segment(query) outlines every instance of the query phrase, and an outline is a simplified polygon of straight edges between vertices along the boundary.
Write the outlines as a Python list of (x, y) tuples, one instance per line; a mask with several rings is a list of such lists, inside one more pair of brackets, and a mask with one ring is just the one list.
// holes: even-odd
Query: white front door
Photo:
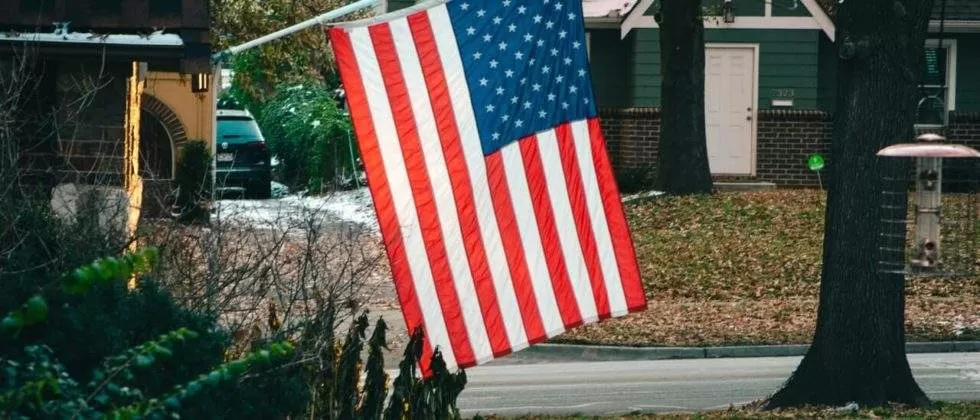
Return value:
[(753, 132), (755, 112), (754, 94), (756, 90), (755, 49), (751, 47), (708, 46), (706, 50), (705, 89), (705, 109), (707, 148), (711, 173), (717, 175), (752, 175), (754, 171), (754, 146)]

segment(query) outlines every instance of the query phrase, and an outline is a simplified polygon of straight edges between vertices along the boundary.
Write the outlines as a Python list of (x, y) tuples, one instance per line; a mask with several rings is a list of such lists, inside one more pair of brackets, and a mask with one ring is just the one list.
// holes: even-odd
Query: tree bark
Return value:
[(657, 187), (669, 194), (683, 195), (687, 194), (712, 193), (712, 181), (708, 161), (706, 142), (704, 100), (705, 53), (704, 48), (704, 31), (700, 0), (662, 0), (658, 18), (662, 66), (661, 99), (662, 103), (661, 126), (658, 155)]
[(905, 219), (908, 181), (908, 162), (894, 158), (878, 158), (875, 152), (890, 144), (913, 141), (914, 99), (932, 0), (846, 0), (837, 8), (837, 42), (839, 51), (837, 101), (832, 145), (821, 287), (816, 330), (811, 347), (787, 383), (766, 402), (765, 409), (808, 404), (839, 405), (851, 402), (873, 406), (894, 402), (923, 406), (930, 402), (913, 377), (905, 353), (904, 310), (904, 256), (901, 251), (905, 246), (905, 226), (886, 219)]

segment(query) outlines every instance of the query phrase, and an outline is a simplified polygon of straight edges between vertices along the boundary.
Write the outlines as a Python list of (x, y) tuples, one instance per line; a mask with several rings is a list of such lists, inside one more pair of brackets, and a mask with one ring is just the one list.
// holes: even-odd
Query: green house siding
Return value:
[(628, 63), (630, 59), (630, 54), (628, 41), (620, 40), (620, 31), (616, 30), (589, 30), (589, 47), (591, 75), (597, 103), (600, 107), (625, 107), (630, 105), (630, 73)]
[(980, 112), (980, 35), (970, 34), (972, 35), (960, 35), (957, 39), (957, 53), (956, 108), (957, 112)]
[[(765, 11), (764, 1), (734, 1), (732, 5), (733, 11), (735, 16), (764, 16), (764, 9)], [(720, 16), (723, 4), (723, 0), (707, 0), (702, 3), (705, 10), (709, 15)], [(650, 8), (652, 10), (659, 6), (656, 5)]]
[(774, 0), (772, 6), (772, 16), (800, 16), (805, 17), (811, 15), (801, 1), (797, 0), (782, 0), (784, 1)]
[(821, 37), (819, 45), (818, 82), (818, 108), (825, 111), (831, 112), (835, 109), (836, 103), (836, 94), (837, 72), (838, 57), (836, 45), (825, 37)]
[[(822, 35), (818, 30), (760, 30), (738, 29), (707, 29), (705, 35), (706, 43), (734, 43), (759, 44), (759, 109), (771, 108), (771, 100), (775, 98), (794, 99), (794, 109), (816, 109), (818, 96), (819, 40)], [(634, 53), (630, 68), (633, 75), (632, 103), (636, 106), (660, 106), (660, 67), (659, 38), (657, 29), (636, 30), (632, 44)]]
[(634, 106), (651, 107), (660, 105), (660, 83), (661, 61), (659, 49), (659, 31), (654, 29), (642, 29), (633, 32), (631, 41), (633, 53), (632, 60), (628, 64), (633, 86), (631, 90), (631, 102)]

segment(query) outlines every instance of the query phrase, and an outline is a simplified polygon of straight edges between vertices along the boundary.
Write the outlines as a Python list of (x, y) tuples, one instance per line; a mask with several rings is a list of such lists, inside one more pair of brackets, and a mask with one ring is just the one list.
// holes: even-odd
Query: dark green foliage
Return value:
[[(465, 372), (449, 373), (440, 351), (436, 351), (430, 364), (432, 373), (425, 379), (418, 370), (422, 356), (423, 336), (420, 330), (411, 337), (400, 365), (400, 373), (394, 381), (391, 397), (386, 408), (382, 409), (387, 391), (388, 376), (385, 372), (382, 350), (385, 346), (386, 325), (380, 318), (368, 343), (368, 358), (363, 389), (357, 385), (362, 369), (361, 353), (368, 322), (367, 314), (362, 314), (351, 325), (344, 345), (332, 341), (333, 334), (332, 329), (307, 328), (304, 334), (304, 345), (316, 345), (319, 360), (317, 365), (310, 368), (311, 388), (315, 391), (307, 416), (313, 418), (344, 419), (350, 418), (367, 419), (434, 419), (459, 418), (456, 402), (466, 383)], [(321, 326), (334, 319), (333, 307), (328, 303), (310, 326)]]
[[(131, 345), (133, 335), (148, 334), (148, 329), (134, 328), (127, 332), (131, 337), (121, 337), (109, 344), (125, 347), (112, 355), (103, 355), (100, 361), (86, 363), (78, 361), (80, 354), (92, 351), (90, 337), (75, 335), (54, 327), (101, 327), (99, 315), (59, 322), (58, 316), (71, 318), (75, 306), (87, 300), (72, 302), (64, 297), (87, 298), (151, 267), (156, 255), (155, 250), (150, 249), (115, 258), (105, 258), (70, 272), (60, 279), (62, 286), (46, 293), (66, 301), (51, 312), (43, 295), (35, 295), (5, 317), (3, 334), (8, 337), (2, 343), (13, 348), (4, 350), (0, 388), (0, 412), (6, 418), (63, 417), (84, 418), (163, 418), (165, 414), (178, 415), (192, 398), (226, 385), (238, 386), (237, 378), (254, 368), (275, 365), (293, 353), (293, 345), (287, 342), (273, 343), (240, 359), (223, 364), (219, 360), (203, 365), (208, 373), (193, 378), (192, 361), (195, 357), (221, 356), (222, 345), (213, 352), (205, 352), (208, 342), (198, 343), (198, 339), (211, 337), (214, 345), (214, 333), (204, 327), (197, 331), (208, 331), (203, 335), (183, 326)], [(79, 375), (62, 362), (57, 355), (77, 363), (75, 370), (85, 372)], [(70, 339), (71, 343), (58, 343), (59, 334)], [(172, 305), (169, 296), (157, 293), (165, 298), (162, 303)], [(161, 398), (148, 397), (163, 393)], [(191, 347), (185, 344), (195, 339)]]
[(635, 193), (645, 191), (652, 189), (655, 184), (656, 175), (657, 173), (655, 165), (647, 163), (637, 167), (631, 167), (617, 168), (614, 170), (617, 183), (621, 193)]
[(295, 85), (281, 88), (276, 96), (264, 105), (258, 121), (272, 152), (281, 162), (281, 178), (289, 187), (304, 188), (311, 193), (317, 193), (327, 188), (338, 188), (350, 186), (356, 177), (357, 168), (352, 168), (358, 155), (351, 130), (349, 119), (339, 107), (332, 91), (320, 83), (312, 82), (305, 85)]
[(384, 370), (384, 363), (382, 349), (386, 348), (386, 336), (387, 326), (383, 319), (379, 317), (372, 335), (369, 341), (369, 355), (365, 371), (366, 377), (363, 400), (359, 412), (359, 417), (371, 419), (379, 418), (383, 412), (384, 402), (386, 395), (388, 375)]
[(338, 390), (337, 418), (353, 418), (358, 402), (359, 393), (358, 386), (361, 368), (360, 354), (362, 350), (368, 322), (366, 315), (362, 315), (356, 319), (349, 331), (343, 347), (338, 365), (336, 378)]
[(211, 197), (212, 177), (212, 157), (207, 143), (203, 141), (191, 141), (186, 143), (180, 151), (174, 180), (176, 188), (175, 209), (179, 215), (180, 220), (188, 222), (207, 222), (209, 215), (207, 204)]
[(433, 419), (460, 418), (456, 402), (466, 383), (465, 371), (461, 370), (455, 374), (448, 371), (441, 353), (438, 349), (434, 352), (430, 365), (431, 374), (423, 380), (417, 372), (416, 367), (421, 360), (423, 343), (423, 332), (419, 329), (414, 332), (406, 349), (403, 360), (400, 364), (399, 375), (394, 381), (392, 395), (384, 416), (385, 419)]

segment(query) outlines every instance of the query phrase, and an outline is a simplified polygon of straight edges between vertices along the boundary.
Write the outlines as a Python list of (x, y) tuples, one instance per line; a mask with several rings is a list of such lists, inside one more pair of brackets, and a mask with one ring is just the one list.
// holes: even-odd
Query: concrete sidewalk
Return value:
[[(494, 360), (489, 364), (520, 364), (579, 361), (583, 362), (596, 361), (618, 361), (713, 358), (803, 356), (810, 345), (762, 345), (740, 346), (698, 347), (634, 347), (558, 344), (538, 344), (512, 354)], [(906, 344), (906, 353), (980, 352), (980, 341), (948, 341), (946, 342), (911, 342)]]

